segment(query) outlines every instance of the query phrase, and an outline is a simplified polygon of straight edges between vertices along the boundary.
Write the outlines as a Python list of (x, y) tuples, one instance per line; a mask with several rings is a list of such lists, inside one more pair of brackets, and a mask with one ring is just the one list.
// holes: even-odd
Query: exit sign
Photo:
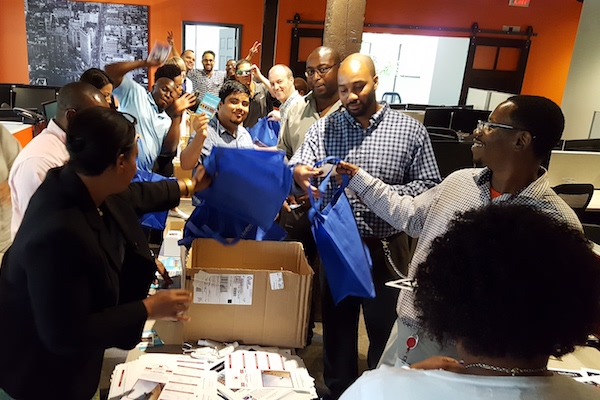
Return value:
[(512, 6), (525, 7), (529, 7), (530, 1), (531, 0), (509, 0), (509, 5)]

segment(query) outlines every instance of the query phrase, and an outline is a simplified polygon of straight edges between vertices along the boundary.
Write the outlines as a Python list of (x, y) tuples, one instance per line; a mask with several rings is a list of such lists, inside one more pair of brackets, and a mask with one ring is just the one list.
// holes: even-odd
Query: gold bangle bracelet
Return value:
[(183, 181), (186, 187), (187, 194), (188, 198), (192, 196), (194, 192), (195, 186), (192, 180), (188, 178), (184, 178)]

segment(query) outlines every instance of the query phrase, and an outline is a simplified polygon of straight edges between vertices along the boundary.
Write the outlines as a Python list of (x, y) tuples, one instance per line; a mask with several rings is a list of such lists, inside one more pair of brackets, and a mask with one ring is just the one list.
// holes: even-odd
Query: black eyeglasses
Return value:
[(316, 74), (317, 74), (322, 77), (326, 75), (330, 70), (339, 64), (340, 63), (337, 63), (330, 66), (327, 66), (319, 67), (315, 69), (311, 68), (307, 68), (305, 72), (306, 77), (311, 78)]
[(247, 76), (251, 75), (252, 71), (250, 70), (237, 70), (236, 73), (239, 76)]
[(136, 117), (128, 113), (118, 111), (118, 113), (124, 117), (127, 121), (134, 125), (137, 125), (137, 121)]

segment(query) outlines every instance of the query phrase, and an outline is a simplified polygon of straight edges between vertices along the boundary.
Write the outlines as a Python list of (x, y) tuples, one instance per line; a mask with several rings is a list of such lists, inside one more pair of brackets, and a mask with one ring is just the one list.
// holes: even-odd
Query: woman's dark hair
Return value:
[(219, 97), (222, 103), (224, 103), (226, 98), (233, 93), (244, 93), (250, 96), (250, 90), (243, 84), (237, 81), (229, 80), (230, 81), (225, 81), (221, 88), (219, 92)]
[(128, 156), (136, 145), (135, 139), (136, 135), (135, 122), (130, 121), (132, 117), (127, 114), (123, 114), (109, 108), (99, 107), (93, 107), (77, 112), (69, 122), (66, 145), (70, 158), (68, 165), (73, 168), (79, 173), (88, 176), (97, 176), (116, 163), (118, 157), (122, 154)]
[(80, 78), (80, 81), (88, 83), (92, 85), (98, 89), (102, 89), (104, 87), (109, 84), (114, 84), (110, 78), (103, 70), (96, 68), (91, 68), (83, 72)]
[(417, 284), (415, 305), (420, 312), (423, 327), (440, 342), (448, 339), (459, 341), (466, 351), (474, 355), (503, 358), (510, 357), (529, 359), (537, 356), (562, 355), (573, 351), (575, 345), (582, 344), (600, 321), (600, 264), (582, 233), (554, 220), (548, 215), (524, 206), (499, 205), (465, 213), (452, 223), (446, 234), (434, 240), (429, 257), (419, 266), (416, 276)]
[(564, 129), (565, 121), (564, 116), (559, 106), (551, 100), (541, 96), (523, 95), (510, 97), (507, 101), (513, 103), (516, 107), (511, 113), (510, 117), (515, 127), (522, 128), (530, 132), (531, 135), (535, 137), (532, 143), (534, 154), (540, 158), (545, 158), (560, 139)]

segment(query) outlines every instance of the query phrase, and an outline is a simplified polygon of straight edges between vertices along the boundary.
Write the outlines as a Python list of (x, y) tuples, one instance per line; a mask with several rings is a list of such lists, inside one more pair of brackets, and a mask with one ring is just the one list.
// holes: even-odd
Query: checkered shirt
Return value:
[(202, 101), (204, 94), (208, 92), (216, 96), (218, 96), (225, 79), (226, 73), (225, 71), (219, 71), (213, 70), (210, 76), (207, 75), (205, 71), (194, 68), (188, 72), (187, 76), (192, 82), (193, 90), (199, 92), (198, 98)]
[[(311, 166), (328, 156), (333, 156), (357, 165), (389, 185), (396, 193), (416, 196), (441, 181), (436, 161), (426, 129), (416, 120), (398, 111), (390, 109), (389, 105), (382, 103), (382, 108), (370, 117), (370, 126), (363, 128), (344, 108), (319, 120), (310, 127), (301, 146), (288, 163), (292, 168), (296, 165), (302, 164)], [(361, 236), (382, 238), (397, 233), (396, 229), (378, 217), (364, 204), (354, 196), (349, 196), (350, 201)], [(322, 205), (327, 204), (331, 200), (337, 186), (335, 179), (331, 179), (326, 191), (323, 196)], [(316, 183), (321, 183), (319, 178)]]
[[(399, 196), (394, 189), (363, 171), (359, 171), (351, 180), (349, 186), (360, 197), (362, 201), (378, 215), (398, 229), (414, 237), (419, 237), (414, 256), (409, 265), (408, 278), (414, 278), (418, 267), (427, 257), (433, 240), (446, 232), (449, 224), (458, 213), (480, 208), (490, 204), (504, 203), (530, 206), (543, 212), (556, 219), (567, 223), (578, 230), (583, 230), (575, 213), (549, 186), (546, 169), (538, 179), (516, 194), (504, 194), (492, 200), (490, 196), (490, 190), (492, 171), (486, 168), (460, 170), (451, 174), (440, 184), (416, 197)], [(399, 296), (397, 310), (399, 317), (404, 324), (414, 329), (419, 329), (418, 315), (414, 305), (414, 291), (402, 290)], [(486, 260), (482, 260), (483, 268)]]

